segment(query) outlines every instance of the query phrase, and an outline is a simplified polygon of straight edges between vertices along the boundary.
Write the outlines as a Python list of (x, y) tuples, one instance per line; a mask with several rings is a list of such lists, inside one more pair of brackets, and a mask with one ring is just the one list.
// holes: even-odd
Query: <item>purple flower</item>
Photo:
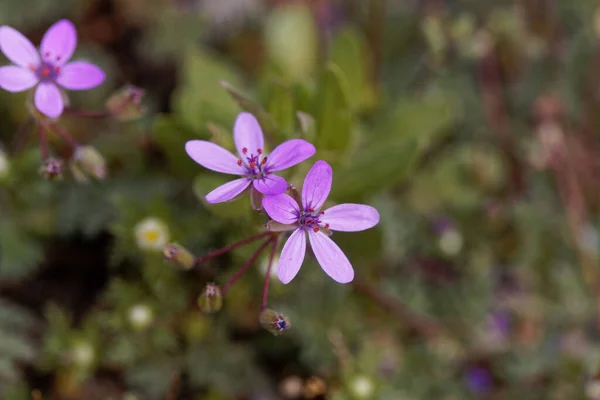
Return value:
[(289, 283), (297, 274), (304, 259), (306, 248), (306, 237), (307, 233), (313, 251), (320, 265), (329, 276), (339, 283), (347, 283), (353, 280), (354, 272), (351, 264), (340, 248), (321, 230), (344, 231), (349, 232), (366, 230), (376, 225), (380, 218), (376, 209), (370, 206), (357, 204), (341, 204), (322, 211), (321, 209), (329, 194), (332, 182), (332, 170), (329, 164), (324, 161), (317, 161), (306, 176), (302, 191), (301, 207), (291, 196), (284, 194), (266, 196), (263, 200), (263, 206), (268, 215), (275, 221), (287, 226), (286, 230), (294, 230), (282, 249), (278, 264), (278, 278), (285, 284)]
[(472, 367), (467, 370), (465, 378), (466, 384), (470, 391), (477, 395), (483, 395), (487, 394), (490, 390), (493, 384), (493, 379), (490, 373), (487, 369), (480, 367)]
[(59, 87), (71, 90), (84, 90), (93, 88), (101, 84), (105, 78), (104, 72), (96, 65), (82, 61), (68, 62), (76, 48), (77, 38), (76, 30), (73, 24), (67, 20), (60, 20), (50, 27), (43, 36), (39, 51), (34, 46), (26, 37), (16, 30), (8, 26), (0, 26), (0, 50), (15, 65), (0, 67), (0, 87), (10, 92), (19, 92), (32, 88), (37, 85), (34, 96), (34, 102), (37, 109), (43, 114), (51, 118), (56, 118), (62, 114), (64, 107), (64, 97)]
[(241, 178), (227, 183), (215, 189), (205, 197), (208, 203), (218, 203), (230, 200), (242, 192), (252, 183), (254, 189), (262, 194), (273, 195), (282, 193), (288, 188), (285, 179), (272, 173), (295, 165), (314, 155), (316, 150), (313, 145), (304, 140), (298, 139), (289, 140), (276, 147), (268, 156), (265, 152), (263, 135), (260, 125), (253, 115), (244, 111), (237, 116), (234, 128), (234, 140), (240, 159), (236, 158), (233, 154), (220, 146), (211, 142), (200, 140), (188, 141), (185, 146), (186, 153), (200, 165), (217, 172), (241, 176)]

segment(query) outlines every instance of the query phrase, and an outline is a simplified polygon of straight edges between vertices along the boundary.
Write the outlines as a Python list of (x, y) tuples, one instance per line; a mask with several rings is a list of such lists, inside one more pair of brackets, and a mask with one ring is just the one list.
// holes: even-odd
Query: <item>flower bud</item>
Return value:
[(133, 328), (140, 331), (145, 329), (152, 323), (154, 318), (152, 309), (148, 306), (144, 304), (138, 304), (130, 308), (128, 318), (129, 316), (129, 321)]
[(90, 176), (101, 180), (106, 177), (106, 162), (100, 153), (92, 146), (78, 146), (74, 153), (72, 161), (70, 165), (72, 173), (77, 181), (85, 183), (89, 181), (88, 177)]
[(172, 263), (173, 265), (185, 270), (191, 269), (195, 264), (195, 256), (189, 251), (178, 243), (170, 243), (164, 246), (163, 253), (164, 257)]
[(166, 224), (156, 218), (150, 217), (141, 221), (134, 227), (134, 231), (138, 246), (143, 250), (154, 250), (161, 251), (167, 243), (169, 238), (169, 230)]
[(142, 117), (147, 111), (147, 107), (142, 104), (142, 99), (145, 93), (144, 90), (131, 85), (127, 85), (118, 91), (109, 98), (106, 103), (106, 109), (110, 115), (120, 121), (130, 121)]
[(223, 299), (221, 289), (216, 284), (212, 283), (208, 283), (203, 290), (202, 294), (198, 297), (198, 304), (201, 310), (205, 313), (215, 313), (219, 311), (222, 307), (223, 303)]
[(278, 312), (270, 309), (264, 309), (259, 316), (259, 320), (262, 327), (276, 336), (280, 335), (291, 327), (289, 319)]
[(52, 158), (47, 158), (43, 163), (39, 171), (44, 178), (48, 180), (57, 180), (62, 179), (63, 163), (61, 160), (56, 159)]

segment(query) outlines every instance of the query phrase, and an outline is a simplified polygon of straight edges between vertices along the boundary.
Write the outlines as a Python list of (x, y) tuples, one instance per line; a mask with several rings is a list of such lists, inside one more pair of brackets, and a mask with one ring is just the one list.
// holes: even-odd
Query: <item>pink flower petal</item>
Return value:
[(261, 193), (268, 195), (277, 195), (283, 193), (287, 188), (287, 183), (284, 178), (271, 174), (267, 174), (264, 178), (256, 179), (254, 181), (254, 188)]
[(305, 178), (302, 193), (302, 200), (304, 208), (311, 208), (317, 210), (322, 206), (330, 193), (332, 181), (332, 169), (330, 165), (324, 161), (321, 160), (316, 162), (312, 168), (310, 169)]
[(42, 39), (40, 49), (43, 59), (48, 61), (55, 65), (62, 65), (70, 59), (77, 45), (77, 33), (75, 27), (70, 21), (64, 19), (55, 23), (47, 30)]
[(62, 114), (64, 105), (62, 94), (57, 86), (51, 83), (40, 83), (35, 91), (34, 102), (37, 109), (43, 114), (51, 118), (56, 118)]
[(0, 88), (1, 88), (10, 92), (20, 92), (31, 88), (39, 81), (32, 71), (27, 69), (15, 66), (6, 66), (4, 67), (0, 67)]
[(282, 224), (291, 224), (297, 222), (300, 210), (298, 205), (294, 199), (285, 193), (277, 195), (267, 196), (262, 200), (263, 207), (271, 219), (272, 219)]
[(220, 186), (207, 194), (205, 198), (207, 202), (212, 204), (224, 202), (230, 200), (234, 198), (245, 190), (249, 186), (251, 181), (246, 178), (243, 178), (232, 181)]
[(329, 229), (337, 231), (347, 231), (349, 232), (365, 230), (374, 227), (379, 221), (380, 217), (378, 211), (371, 206), (358, 204), (342, 204), (326, 209), (324, 213), (320, 218), (321, 222), (325, 224), (329, 224)]
[[(247, 112), (241, 112), (238, 116), (235, 122), (234, 129), (234, 140), (239, 156), (245, 161), (247, 156), (251, 154), (258, 155), (257, 149), (260, 149), (264, 151), (264, 140), (262, 130), (256, 118), (251, 114)], [(243, 152), (244, 148), (248, 151), (245, 155)]]
[(294, 139), (285, 142), (276, 147), (268, 156), (268, 161), (267, 165), (270, 171), (277, 171), (285, 169), (297, 164), (313, 156), (317, 152), (313, 144), (301, 139)]
[(15, 64), (22, 67), (27, 68), (31, 66), (36, 67), (40, 64), (40, 59), (39, 54), (36, 48), (26, 37), (16, 30), (8, 26), (0, 26), (0, 49), (9, 60)]
[(301, 229), (296, 229), (291, 235), (285, 244), (280, 255), (277, 268), (278, 277), (282, 283), (287, 284), (296, 276), (304, 260), (306, 249), (306, 233)]
[(341, 249), (326, 235), (322, 231), (315, 232), (309, 229), (308, 233), (311, 246), (314, 254), (322, 268), (331, 278), (340, 283), (347, 283), (352, 281), (354, 277), (354, 272), (351, 264)]
[(92, 63), (81, 61), (75, 61), (67, 64), (63, 66), (56, 82), (63, 87), (70, 90), (85, 90), (93, 88), (101, 84), (105, 78), (105, 74), (102, 69)]
[(211, 142), (200, 140), (193, 140), (187, 142), (185, 145), (185, 149), (187, 153), (194, 161), (208, 169), (218, 172), (236, 175), (244, 175), (247, 171), (242, 167), (237, 164), (238, 160), (234, 155), (222, 147)]

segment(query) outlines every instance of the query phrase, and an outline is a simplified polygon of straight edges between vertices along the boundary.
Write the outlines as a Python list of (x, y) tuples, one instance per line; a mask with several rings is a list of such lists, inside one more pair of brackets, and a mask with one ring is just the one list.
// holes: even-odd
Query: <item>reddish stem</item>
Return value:
[(258, 240), (266, 236), (272, 235), (272, 232), (266, 231), (234, 243), (229, 245), (225, 247), (211, 252), (201, 257), (197, 258), (195, 262), (195, 266), (198, 266), (202, 263), (218, 256), (229, 252), (233, 250), (246, 244), (248, 244)]
[(96, 111), (80, 110), (69, 108), (68, 108), (64, 110), (65, 113), (71, 116), (83, 118), (101, 119), (109, 117), (109, 114), (105, 111)]
[(78, 142), (65, 130), (60, 127), (60, 126), (56, 124), (52, 124), (51, 126), (54, 131), (65, 140), (75, 149), (79, 146)]
[(272, 245), (269, 257), (267, 270), (266, 272), (263, 290), (261, 306), (261, 310), (266, 309), (267, 305), (269, 285), (270, 283), (271, 271), (274, 258), (279, 242), (279, 235), (272, 240)]
[(239, 268), (236, 272), (227, 282), (222, 289), (222, 295), (224, 296), (230, 287), (244, 274), (255, 261), (266, 247), (275, 239), (270, 238), (264, 242), (254, 253), (246, 263)]
[(44, 126), (42, 125), (38, 125), (38, 132), (40, 140), (40, 149), (42, 160), (43, 161), (47, 160), (49, 158), (48, 143), (47, 139), (46, 130)]

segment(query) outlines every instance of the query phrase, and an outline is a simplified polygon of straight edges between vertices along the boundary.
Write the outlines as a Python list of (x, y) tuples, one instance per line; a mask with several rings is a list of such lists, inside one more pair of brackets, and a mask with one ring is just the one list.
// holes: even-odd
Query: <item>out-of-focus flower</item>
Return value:
[(208, 283), (203, 290), (202, 294), (198, 297), (198, 304), (202, 312), (207, 313), (213, 313), (218, 312), (222, 308), (223, 302), (223, 298), (222, 293), (220, 287), (212, 283)]
[(86, 368), (90, 366), (94, 363), (96, 355), (95, 349), (92, 344), (87, 341), (83, 340), (77, 340), (73, 345), (69, 352), (69, 358), (71, 362), (81, 368)]
[(177, 243), (170, 243), (164, 246), (163, 253), (166, 259), (170, 261), (175, 265), (185, 270), (191, 269), (195, 264), (195, 256), (189, 251), (184, 247)]
[(169, 240), (169, 230), (166, 224), (154, 217), (149, 217), (139, 222), (134, 229), (135, 238), (140, 249), (147, 250), (154, 250), (158, 251), (162, 250)]
[(106, 109), (110, 115), (120, 121), (129, 121), (142, 117), (147, 111), (147, 107), (141, 102), (145, 93), (144, 90), (132, 85), (127, 85), (112, 95), (106, 102)]
[(443, 253), (450, 256), (453, 256), (457, 254), (462, 250), (463, 242), (463, 237), (452, 220), (446, 217), (440, 217), (435, 220), (433, 224), (433, 230), (438, 236), (438, 246)]
[(89, 182), (89, 177), (101, 180), (106, 177), (106, 162), (102, 155), (92, 146), (80, 146), (76, 148), (70, 165), (73, 175), (77, 181), (85, 183)]
[(85, 90), (93, 88), (101, 84), (105, 78), (104, 72), (96, 65), (83, 61), (68, 62), (74, 52), (77, 42), (77, 34), (74, 26), (69, 20), (60, 20), (50, 27), (45, 33), (38, 51), (30, 41), (18, 31), (8, 26), (0, 26), (0, 50), (15, 65), (0, 67), (0, 87), (10, 92), (20, 92), (32, 88), (37, 85), (34, 95), (34, 104), (41, 113), (50, 118), (57, 118), (62, 114), (65, 103), (65, 96), (59, 87), (70, 90)]
[(360, 399), (372, 399), (375, 389), (375, 385), (372, 379), (366, 376), (358, 376), (351, 378), (349, 383), (350, 389), (355, 398)]
[[(272, 263), (270, 274), (271, 278), (273, 278), (277, 276), (277, 266), (279, 258), (276, 254), (273, 259), (273, 265)], [(260, 265), (260, 270), (263, 275), (266, 275), (267, 273), (268, 268), (269, 264), (269, 257), (265, 257), (262, 261)]]
[(287, 398), (295, 398), (299, 397), (302, 393), (303, 387), (303, 380), (298, 376), (293, 376), (286, 377), (279, 385), (279, 390), (282, 395)]
[(354, 272), (351, 264), (343, 252), (329, 237), (323, 230), (354, 232), (371, 228), (379, 222), (379, 214), (376, 209), (368, 205), (352, 204), (341, 204), (325, 210), (320, 210), (330, 193), (332, 181), (332, 170), (330, 165), (324, 161), (317, 161), (307, 174), (303, 185), (301, 206), (290, 196), (286, 194), (267, 196), (263, 199), (263, 206), (268, 215), (275, 221), (288, 226), (288, 230), (294, 231), (283, 247), (278, 264), (278, 278), (285, 284), (289, 283), (297, 274), (303, 262), (306, 250), (306, 239), (307, 233), (313, 251), (319, 263), (323, 269), (331, 278), (340, 283), (347, 283), (353, 280)]
[(39, 171), (44, 178), (48, 180), (54, 180), (61, 179), (63, 170), (63, 161), (53, 158), (47, 158), (43, 163)]
[(242, 178), (231, 181), (215, 189), (206, 196), (206, 201), (210, 203), (218, 203), (227, 201), (232, 199), (241, 193), (252, 183), (252, 189), (264, 194), (270, 195), (283, 193), (287, 187), (285, 179), (272, 173), (288, 168), (301, 162), (315, 154), (316, 150), (313, 145), (303, 139), (293, 139), (285, 142), (276, 147), (267, 157), (264, 146), (264, 138), (260, 125), (253, 115), (243, 111), (237, 117), (234, 128), (234, 139), (238, 153), (241, 158), (237, 159), (234, 155), (220, 146), (208, 141), (196, 140), (188, 141), (185, 146), (186, 153), (195, 161), (206, 168), (222, 173), (242, 176)]
[(270, 332), (276, 336), (278, 336), (282, 334), (291, 327), (291, 325), (288, 318), (276, 311), (270, 309), (266, 309), (261, 312), (259, 317), (259, 321), (262, 327)]
[(0, 151), (0, 181), (6, 179), (8, 176), (10, 172), (10, 162), (5, 152), (1, 150)]
[(144, 304), (137, 304), (130, 308), (128, 313), (129, 321), (134, 328), (138, 330), (143, 330), (147, 328), (152, 322), (154, 317), (152, 309), (148, 306)]
[(466, 384), (470, 391), (477, 395), (484, 395), (490, 391), (492, 387), (493, 383), (492, 377), (490, 373), (486, 368), (480, 367), (472, 367), (467, 370), (465, 378)]

